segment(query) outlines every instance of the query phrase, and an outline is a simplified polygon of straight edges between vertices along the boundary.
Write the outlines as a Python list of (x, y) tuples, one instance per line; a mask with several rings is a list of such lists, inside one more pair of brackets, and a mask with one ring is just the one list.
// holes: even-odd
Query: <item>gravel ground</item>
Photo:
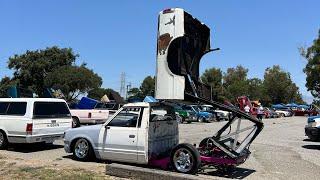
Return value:
[[(242, 165), (235, 169), (234, 173), (221, 173), (213, 169), (206, 170), (200, 178), (231, 178), (240, 179), (244, 178), (249, 179), (317, 179), (320, 175), (320, 146), (319, 142), (310, 142), (304, 134), (304, 127), (306, 123), (306, 117), (289, 117), (287, 118), (267, 119), (263, 120), (265, 124), (265, 128), (253, 143), (250, 148), (252, 153), (249, 159)], [(41, 166), (50, 167), (58, 169), (67, 168), (71, 168), (84, 169), (103, 174), (105, 166), (102, 162), (79, 162), (72, 160), (70, 154), (66, 154), (63, 149), (63, 141), (58, 141), (52, 146), (32, 145), (15, 145), (4, 151), (0, 151), (0, 155), (7, 161), (11, 161), (17, 165), (28, 166)], [(211, 123), (202, 123), (180, 124), (180, 142), (197, 143), (205, 137), (212, 135), (218, 128), (222, 126), (224, 122), (215, 122)]]

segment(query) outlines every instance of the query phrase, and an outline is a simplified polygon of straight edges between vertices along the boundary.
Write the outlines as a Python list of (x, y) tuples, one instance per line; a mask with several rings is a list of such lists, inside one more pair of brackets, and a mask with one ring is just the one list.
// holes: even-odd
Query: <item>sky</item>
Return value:
[(53, 46), (66, 47), (71, 47), (75, 53), (79, 54), (78, 64), (84, 62), (103, 78), (103, 87), (112, 88), (119, 91), (120, 87), (120, 74), (125, 71), (127, 83), (131, 83), (133, 87), (138, 87), (143, 79), (148, 75), (155, 76), (157, 25), (157, 16), (160, 11), (168, 8), (181, 7), (211, 28), (211, 48), (221, 48), (220, 51), (207, 54), (201, 61), (201, 73), (207, 68), (216, 67), (226, 71), (227, 68), (241, 65), (249, 69), (248, 78), (258, 77), (263, 78), (265, 69), (274, 65), (280, 65), (283, 70), (290, 72), (292, 80), (298, 85), (302, 94), (307, 98), (311, 96), (305, 87), (305, 75), (302, 70), (306, 63), (299, 53), (298, 47), (308, 47), (317, 36), (320, 26), (320, 0), (270, 0), (266, 1), (246, 0), (164, 0), (126, 1), (122, 0), (112, 1), (58, 0), (45, 1), (41, 0), (26, 1), (20, 0), (0, 0), (0, 77), (12, 75), (12, 71), (7, 69), (7, 62), (9, 57), (15, 54), (21, 54), (28, 50), (42, 49)]

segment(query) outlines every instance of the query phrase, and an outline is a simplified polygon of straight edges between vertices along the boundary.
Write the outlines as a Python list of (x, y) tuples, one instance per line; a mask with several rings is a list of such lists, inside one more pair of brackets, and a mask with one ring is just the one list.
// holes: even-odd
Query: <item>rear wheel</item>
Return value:
[(0, 149), (6, 149), (8, 144), (8, 141), (6, 135), (3, 131), (0, 131)]
[(76, 141), (73, 150), (73, 154), (76, 159), (80, 161), (87, 161), (91, 159), (92, 159), (93, 155), (93, 151), (91, 145), (87, 139), (81, 138), (77, 140)]
[(198, 151), (195, 147), (190, 144), (189, 144), (183, 143), (185, 144), (180, 144), (173, 149), (171, 153), (170, 161), (175, 171), (182, 173), (190, 174), (194, 174), (198, 172), (198, 168), (199, 169), (201, 164), (200, 155)]
[(72, 128), (80, 127), (80, 122), (78, 118), (76, 117), (72, 117)]

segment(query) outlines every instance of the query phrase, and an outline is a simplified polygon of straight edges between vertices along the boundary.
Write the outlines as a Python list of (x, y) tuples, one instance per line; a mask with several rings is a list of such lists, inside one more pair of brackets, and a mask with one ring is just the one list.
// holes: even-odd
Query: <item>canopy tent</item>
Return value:
[(275, 104), (271, 106), (271, 108), (278, 109), (282, 109), (287, 108), (285, 105), (281, 104)]

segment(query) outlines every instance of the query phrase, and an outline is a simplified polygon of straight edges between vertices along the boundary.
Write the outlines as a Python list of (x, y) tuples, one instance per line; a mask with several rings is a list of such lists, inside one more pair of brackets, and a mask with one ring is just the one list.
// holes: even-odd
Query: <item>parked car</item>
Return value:
[(70, 110), (72, 117), (72, 126), (73, 128), (78, 127), (80, 127), (81, 124), (99, 124), (103, 123), (108, 119), (109, 115), (109, 110), (99, 109), (72, 109)]
[(309, 117), (307, 121), (307, 125), (305, 127), (305, 131), (306, 137), (307, 135), (309, 139), (313, 141), (318, 141), (320, 138), (320, 116), (312, 116), (314, 117)]
[(275, 112), (279, 114), (279, 117), (287, 117), (292, 116), (292, 113), (290, 111), (284, 110), (275, 110)]
[(213, 114), (215, 118), (217, 121), (224, 120), (229, 120), (230, 112), (217, 109), (216, 110), (213, 106), (209, 105), (201, 105), (202, 111), (208, 112)]
[(214, 115), (212, 113), (204, 111), (202, 111), (198, 105), (184, 105), (182, 108), (186, 110), (191, 114), (193, 118), (189, 120), (192, 121), (205, 122), (209, 122), (214, 120)]
[(34, 143), (38, 142), (53, 143), (55, 140), (63, 138), (64, 132), (72, 126), (72, 120), (70, 112), (67, 103), (63, 100), (59, 99), (43, 98), (0, 98), (0, 149), (6, 148), (9, 143)]
[(192, 111), (188, 111), (184, 109), (180, 106), (178, 105), (174, 105), (174, 109), (176, 113), (180, 118), (180, 123), (186, 122), (189, 123), (196, 120), (196, 114)]
[(305, 115), (310, 116), (316, 116), (318, 115), (318, 111), (317, 111), (314, 109), (306, 109), (298, 107), (299, 108), (297, 108), (294, 110), (293, 111), (294, 115), (297, 116), (307, 116)]
[(99, 110), (108, 110), (109, 114), (109, 118), (111, 116), (119, 109), (124, 105), (122, 104), (120, 104), (114, 101), (111, 101), (106, 103), (102, 102), (97, 103), (95, 107), (94, 108), (94, 109)]
[(279, 116), (280, 115), (273, 110), (269, 108), (265, 107), (264, 108), (265, 118), (278, 118)]

